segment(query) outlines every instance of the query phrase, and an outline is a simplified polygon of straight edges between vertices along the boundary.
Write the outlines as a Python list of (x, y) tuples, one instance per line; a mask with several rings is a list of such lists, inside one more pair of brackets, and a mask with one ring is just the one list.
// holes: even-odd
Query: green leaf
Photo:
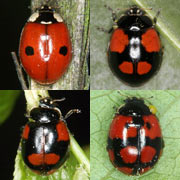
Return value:
[[(126, 1), (122, 0), (101, 1), (91, 0), (91, 19), (93, 19), (91, 22), (91, 80), (91, 89), (132, 89), (132, 87), (127, 86), (116, 78), (112, 73), (108, 65), (107, 54), (108, 43), (111, 35), (97, 30), (97, 26), (108, 30), (112, 27), (113, 23), (111, 16), (112, 13), (106, 8), (103, 6), (106, 4), (114, 10), (118, 8), (117, 13), (119, 17), (127, 8), (128, 8), (132, 5), (136, 4), (140, 7), (143, 8), (152, 19), (156, 16), (158, 10), (160, 10), (160, 14), (157, 19), (157, 29), (160, 33), (162, 44), (164, 48), (163, 61), (161, 67), (159, 71), (153, 78), (138, 89), (179, 89), (180, 87), (179, 78), (180, 80), (180, 72), (179, 74), (180, 65), (179, 61), (180, 57), (180, 20), (179, 22), (180, 13), (179, 9), (180, 5), (180, 1), (176, 1), (174, 4), (172, 0), (164, 0), (166, 1), (158, 0), (154, 1), (150, 0), (130, 0)], [(153, 8), (152, 10), (148, 10), (149, 8)]]
[[(179, 131), (180, 123), (180, 91), (120, 91), (120, 95), (117, 91), (91, 91), (91, 124), (90, 128), (91, 146), (90, 152), (91, 151), (90, 157), (91, 161), (91, 180), (133, 180), (137, 179), (144, 180), (180, 180), (180, 156), (179, 152), (180, 146), (180, 135)], [(116, 110), (120, 105), (124, 104), (123, 100), (127, 98), (127, 96), (134, 96), (143, 98), (147, 104), (151, 104), (155, 106), (157, 110), (156, 116), (158, 117), (161, 127), (165, 144), (162, 156), (153, 169), (144, 174), (140, 176), (129, 176), (125, 175), (119, 171), (113, 166), (109, 160), (108, 154), (106, 150), (109, 127), (111, 123)], [(149, 97), (154, 96), (151, 98)]]
[(20, 92), (21, 91), (15, 90), (1, 90), (0, 93), (0, 124), (2, 124), (8, 117), (11, 113), (12, 111), (17, 98)]

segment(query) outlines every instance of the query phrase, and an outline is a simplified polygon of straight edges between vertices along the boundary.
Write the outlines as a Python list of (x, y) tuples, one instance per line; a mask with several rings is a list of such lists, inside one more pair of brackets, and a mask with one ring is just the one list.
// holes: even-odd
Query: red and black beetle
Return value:
[(32, 119), (33, 121), (27, 123), (24, 128), (22, 136), (22, 156), (25, 163), (31, 170), (39, 174), (48, 175), (52, 173), (56, 170), (62, 165), (65, 160), (66, 155), (68, 151), (69, 141), (70, 143), (69, 137), (69, 133), (66, 124), (65, 119), (67, 119), (71, 114), (76, 113), (80, 113), (80, 110), (76, 109), (71, 110), (63, 117), (59, 108), (56, 102), (65, 100), (64, 98), (52, 100), (51, 98), (42, 98), (39, 102), (39, 106), (32, 109), (28, 117)]
[(120, 171), (128, 175), (138, 175), (144, 173), (150, 169), (156, 164), (162, 153), (164, 145), (161, 129), (157, 117), (151, 111), (151, 110), (144, 102), (144, 100), (136, 98), (137, 97), (133, 97), (125, 100), (125, 104), (119, 108), (111, 124), (108, 137), (108, 144), (107, 148), (110, 160), (115, 167)]

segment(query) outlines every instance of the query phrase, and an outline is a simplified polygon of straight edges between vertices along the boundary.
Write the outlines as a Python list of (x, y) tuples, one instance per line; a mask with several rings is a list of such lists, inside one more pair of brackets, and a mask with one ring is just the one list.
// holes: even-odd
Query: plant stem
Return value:
[(25, 96), (27, 103), (27, 111), (29, 112), (33, 107), (38, 106), (39, 102), (39, 99), (44, 97), (48, 97), (49, 96), (48, 91), (42, 90), (24, 90)]
[(88, 174), (90, 174), (90, 164), (89, 160), (82, 149), (81, 148), (72, 135), (70, 135), (70, 147), (72, 152), (80, 164), (82, 164), (85, 168)]

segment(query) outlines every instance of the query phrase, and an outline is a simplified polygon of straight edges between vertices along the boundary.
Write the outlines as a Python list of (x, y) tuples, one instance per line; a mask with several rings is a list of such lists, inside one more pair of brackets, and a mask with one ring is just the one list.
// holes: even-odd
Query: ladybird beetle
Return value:
[(23, 66), (28, 75), (37, 82), (41, 84), (51, 84), (56, 82), (63, 74), (66, 70), (71, 60), (72, 52), (71, 42), (69, 34), (67, 27), (63, 21), (62, 17), (53, 10), (48, 6), (43, 6), (31, 15), (22, 32), (21, 35), (19, 50), (19, 55)]
[[(145, 13), (146, 12), (136, 6), (133, 6), (128, 10), (117, 20), (115, 20), (116, 26), (114, 26), (114, 30), (111, 37), (108, 54), (108, 62), (111, 69), (114, 74), (121, 80), (125, 83), (131, 86), (139, 86), (147, 81), (157, 72), (160, 67), (162, 60), (162, 48), (160, 39), (158, 33), (155, 28), (156, 17), (153, 22)], [(113, 28), (112, 29), (108, 32), (112, 32)]]
[(137, 97), (133, 97), (125, 100), (125, 104), (119, 108), (117, 113), (114, 118), (111, 124), (108, 139), (108, 143), (107, 148), (110, 160), (115, 167), (120, 171), (128, 175), (139, 175), (146, 172), (154, 166), (160, 157), (164, 146), (161, 130), (157, 117), (153, 114), (152, 114), (150, 109), (144, 102), (144, 100), (136, 98)]
[(71, 110), (67, 113), (65, 117), (63, 117), (59, 108), (56, 102), (65, 100), (63, 98), (58, 100), (53, 100), (50, 98), (44, 98), (39, 100), (39, 106), (32, 109), (28, 117), (32, 119), (33, 121), (27, 123), (24, 128), (22, 136), (22, 157), (26, 165), (33, 171), (38, 174), (47, 175), (52, 174), (56, 170), (64, 163), (68, 149), (69, 143), (70, 142), (69, 138), (69, 134), (68, 130), (66, 126), (65, 119), (69, 117), (73, 113), (80, 113), (80, 110), (76, 109)]

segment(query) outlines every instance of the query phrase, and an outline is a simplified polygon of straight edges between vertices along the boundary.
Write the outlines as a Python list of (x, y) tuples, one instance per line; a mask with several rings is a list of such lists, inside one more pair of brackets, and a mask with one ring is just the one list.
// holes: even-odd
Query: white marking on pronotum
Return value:
[(140, 29), (140, 28), (136, 26), (133, 26), (129, 29), (132, 31), (139, 31)]
[(37, 12), (36, 12), (32, 14), (28, 20), (30, 22), (35, 22), (38, 17), (39, 17), (39, 13)]
[(52, 21), (44, 22), (46, 21), (42, 21), (39, 23), (44, 24), (52, 24)]
[(54, 13), (53, 15), (55, 19), (59, 22), (63, 22), (63, 20), (61, 16), (57, 13)]

